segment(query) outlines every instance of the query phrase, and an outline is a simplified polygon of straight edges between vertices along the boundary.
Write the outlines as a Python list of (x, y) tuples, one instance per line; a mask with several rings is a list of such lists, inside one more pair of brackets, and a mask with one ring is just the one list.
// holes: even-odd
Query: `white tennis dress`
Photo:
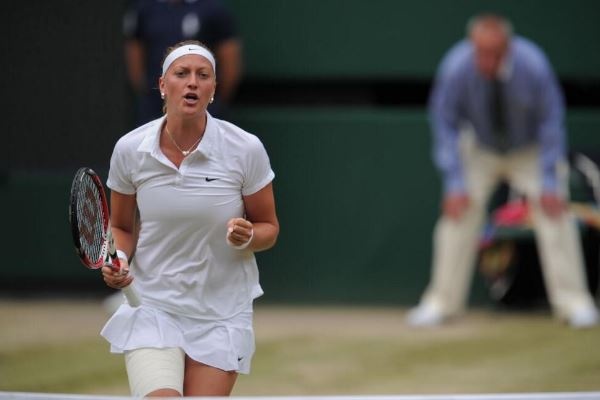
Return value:
[(141, 298), (142, 306), (135, 309), (124, 303), (106, 324), (101, 333), (111, 344), (111, 351), (118, 353), (144, 347), (180, 347), (193, 359), (222, 369), (248, 373), (254, 348), (254, 337), (252, 327), (252, 301), (262, 294), (256, 261), (252, 251), (235, 249), (227, 245), (225, 238), (229, 219), (245, 215), (242, 195), (250, 195), (265, 187), (274, 177), (266, 151), (258, 138), (230, 123), (213, 118), (207, 112), (207, 124), (204, 136), (198, 147), (184, 159), (179, 168), (166, 158), (159, 147), (160, 133), (165, 117), (150, 122), (125, 135), (117, 142), (112, 156), (107, 186), (112, 190), (125, 194), (136, 194), (141, 220), (141, 229), (135, 255), (130, 267), (134, 286)]

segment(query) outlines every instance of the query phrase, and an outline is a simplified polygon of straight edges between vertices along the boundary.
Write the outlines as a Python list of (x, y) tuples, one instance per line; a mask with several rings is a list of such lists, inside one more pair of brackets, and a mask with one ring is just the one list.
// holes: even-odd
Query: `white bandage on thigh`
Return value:
[(175, 389), (181, 396), (183, 393), (184, 368), (185, 360), (185, 354), (181, 348), (166, 348), (162, 349), (150, 348), (142, 348), (125, 352), (125, 360), (131, 393), (135, 397), (143, 397), (154, 391), (161, 389)]

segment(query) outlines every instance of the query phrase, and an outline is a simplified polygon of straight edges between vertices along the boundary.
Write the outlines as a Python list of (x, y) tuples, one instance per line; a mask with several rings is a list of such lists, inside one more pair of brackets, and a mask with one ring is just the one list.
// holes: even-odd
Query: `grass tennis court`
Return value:
[[(392, 307), (296, 307), (266, 306), (258, 302), (256, 309), (257, 350), (251, 376), (240, 376), (233, 395), (324, 395), (486, 393), (600, 391), (600, 328), (576, 331), (557, 323), (544, 312), (519, 314), (482, 311), (472, 311), (460, 322), (435, 330), (413, 330), (403, 325), (404, 310)], [(108, 345), (97, 334), (107, 317), (98, 300), (54, 299), (18, 301), (0, 300), (0, 391), (15, 391), (128, 395), (122, 358), (108, 353)]]

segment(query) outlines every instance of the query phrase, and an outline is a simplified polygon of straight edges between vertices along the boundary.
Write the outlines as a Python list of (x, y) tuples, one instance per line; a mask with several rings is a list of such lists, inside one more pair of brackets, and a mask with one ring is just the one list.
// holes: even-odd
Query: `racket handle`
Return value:
[(128, 304), (132, 307), (137, 307), (141, 305), (141, 301), (140, 301), (139, 297), (134, 289), (131, 285), (129, 285), (122, 289), (121, 289), (127, 300)]
[[(113, 265), (117, 270), (121, 270), (121, 262), (118, 256), (118, 252), (114, 244), (114, 242), (110, 228), (109, 228), (107, 232), (108, 236), (108, 249), (109, 255)], [(137, 307), (141, 305), (139, 297), (134, 289), (131, 285), (129, 285), (122, 289), (121, 289), (127, 300), (129, 305), (132, 307)]]

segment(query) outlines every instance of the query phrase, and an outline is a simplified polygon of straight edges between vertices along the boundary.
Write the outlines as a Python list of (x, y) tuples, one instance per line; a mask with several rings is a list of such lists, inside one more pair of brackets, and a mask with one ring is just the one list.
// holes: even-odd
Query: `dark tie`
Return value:
[(490, 114), (492, 121), (492, 128), (497, 147), (499, 150), (503, 151), (507, 150), (507, 139), (505, 107), (503, 92), (503, 85), (501, 81), (496, 79), (491, 82), (490, 105)]

